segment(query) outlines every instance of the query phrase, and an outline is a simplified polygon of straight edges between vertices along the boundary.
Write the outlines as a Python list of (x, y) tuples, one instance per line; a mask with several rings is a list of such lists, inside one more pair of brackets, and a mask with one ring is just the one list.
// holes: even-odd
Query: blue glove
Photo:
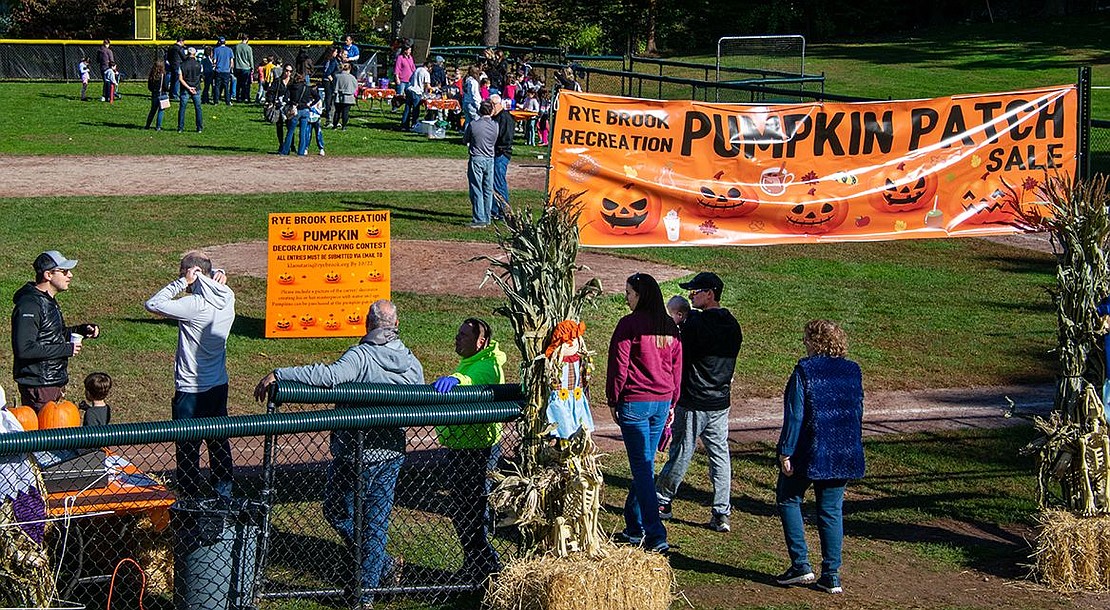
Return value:
[(436, 392), (439, 393), (444, 394), (449, 392), (461, 382), (457, 377), (451, 376), (443, 376), (435, 380), (435, 381), (432, 385)]

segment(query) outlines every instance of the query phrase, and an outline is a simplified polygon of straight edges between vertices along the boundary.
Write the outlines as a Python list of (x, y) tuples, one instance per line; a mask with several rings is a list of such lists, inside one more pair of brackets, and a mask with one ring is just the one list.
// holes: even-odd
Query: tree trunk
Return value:
[(500, 12), (500, 0), (483, 0), (483, 18), (482, 41), (483, 45), (487, 47), (497, 46), (499, 42)]
[(646, 36), (645, 55), (652, 56), (658, 55), (658, 49), (656, 41), (658, 0), (648, 0), (646, 15), (647, 20), (646, 27)]

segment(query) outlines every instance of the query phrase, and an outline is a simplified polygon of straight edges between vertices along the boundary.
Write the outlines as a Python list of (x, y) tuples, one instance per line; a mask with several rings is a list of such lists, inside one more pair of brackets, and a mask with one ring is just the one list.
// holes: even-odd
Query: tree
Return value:
[(499, 45), (500, 13), (500, 0), (483, 0), (482, 39), (482, 44), (488, 47)]

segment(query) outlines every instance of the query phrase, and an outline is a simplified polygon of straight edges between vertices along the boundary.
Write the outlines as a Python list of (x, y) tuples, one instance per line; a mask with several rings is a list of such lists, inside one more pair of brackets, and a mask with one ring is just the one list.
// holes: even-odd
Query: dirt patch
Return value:
[[(242, 156), (208, 155), (153, 156), (33, 157), (0, 156), (0, 171), (5, 197), (110, 195), (228, 194), (228, 185), (234, 185), (234, 193), (255, 193), (299, 191), (316, 192), (413, 191), (467, 191), (466, 159), (415, 159), (344, 157), (338, 163), (335, 158), (314, 156), (302, 158), (260, 154)], [(510, 164), (507, 178), (511, 188), (541, 190), (545, 187), (546, 163), (535, 159), (519, 158)], [(257, 179), (261, 175), (271, 176), (279, 169), (283, 178), (280, 182)], [(183, 176), (206, 176), (203, 180), (182, 180)]]
[[(488, 243), (412, 240), (392, 240), (391, 290), (421, 294), (447, 294), (463, 296), (498, 296), (502, 291), (490, 281), (482, 285), (488, 265), (485, 261), (471, 261), (478, 256), (500, 257), (501, 253), (496, 245)], [(631, 274), (639, 272), (651, 274), (659, 281), (672, 280), (691, 274), (689, 270), (598, 253), (584, 251), (579, 253), (578, 263), (589, 268), (577, 275), (578, 284), (598, 277), (606, 293), (623, 293), (625, 281)], [(254, 241), (225, 245), (211, 246), (205, 249), (216, 264), (226, 269), (229, 273), (265, 278), (267, 268), (266, 241)]]

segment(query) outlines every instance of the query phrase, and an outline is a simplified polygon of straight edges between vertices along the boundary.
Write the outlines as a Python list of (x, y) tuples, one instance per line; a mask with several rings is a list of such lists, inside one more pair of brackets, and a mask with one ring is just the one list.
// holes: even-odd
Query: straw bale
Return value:
[(486, 606), (491, 610), (666, 610), (674, 598), (674, 576), (666, 556), (647, 552), (637, 547), (612, 547), (603, 558), (591, 559), (581, 552), (560, 558), (550, 556), (514, 561), (508, 564), (498, 576), (486, 598)]
[(173, 581), (173, 566), (172, 539), (169, 528), (158, 531), (148, 516), (143, 516), (138, 522), (134, 533), (135, 549), (135, 559), (142, 567), (147, 579), (147, 592), (155, 594), (167, 594), (172, 593)]
[(1085, 591), (1110, 591), (1110, 516), (1079, 517), (1067, 510), (1046, 510), (1038, 517), (1039, 529), (1036, 539), (1034, 555), (1036, 573), (1042, 583), (1055, 590), (1064, 592)]

